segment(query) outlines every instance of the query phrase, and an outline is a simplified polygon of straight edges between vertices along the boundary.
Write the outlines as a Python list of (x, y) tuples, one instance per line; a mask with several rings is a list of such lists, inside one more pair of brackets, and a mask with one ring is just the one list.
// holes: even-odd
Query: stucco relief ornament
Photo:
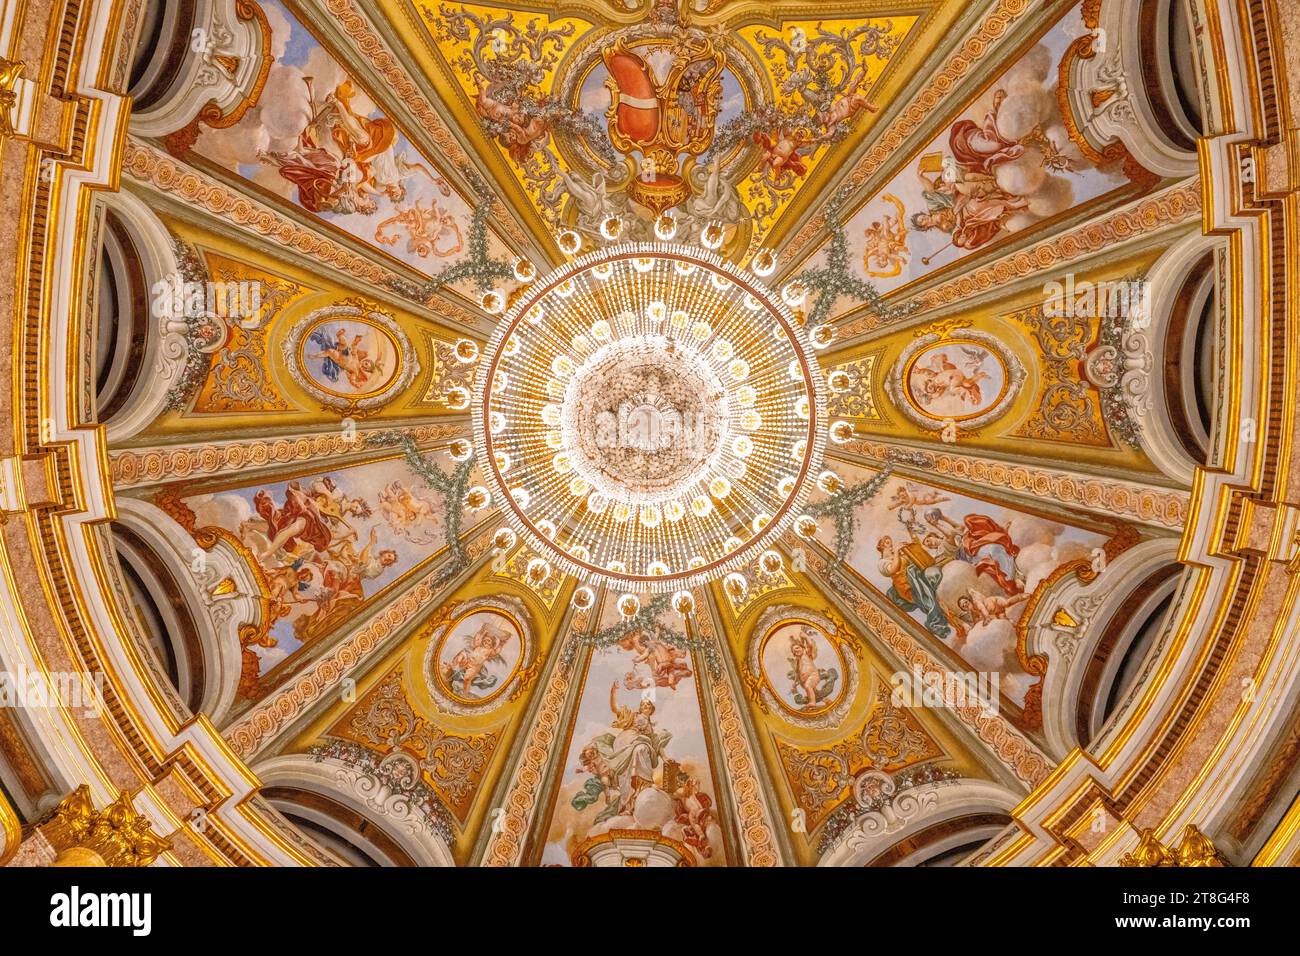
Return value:
[(1150, 412), (1152, 405), (1151, 383), (1155, 366), (1154, 352), (1148, 331), (1150, 317), (1139, 307), (1132, 310), (1128, 316), (1103, 319), (1098, 345), (1084, 359), (1084, 376), (1102, 392), (1103, 413), (1111, 430), (1132, 447), (1139, 447), (1143, 420)]
[(293, 381), (326, 408), (352, 415), (372, 415), (401, 394), (420, 370), (420, 364), (408, 337), (392, 317), (360, 301), (351, 300), (314, 311), (295, 324), (280, 344), (284, 365)]

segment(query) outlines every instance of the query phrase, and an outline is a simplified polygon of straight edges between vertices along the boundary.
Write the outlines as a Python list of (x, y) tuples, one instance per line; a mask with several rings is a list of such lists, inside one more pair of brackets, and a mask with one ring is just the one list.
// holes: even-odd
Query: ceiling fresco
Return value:
[[(1136, 0), (778, 2), (691, 0), (463, 3), (453, 0), (201, 0), (180, 27), (141, 29), (137, 44), (171, 49), (166, 71), (122, 54), (133, 101), (121, 124), (119, 174), (86, 205), (98, 216), (79, 275), (86, 303), (64, 347), (79, 376), (61, 401), (97, 429), (104, 516), (83, 538), (108, 556), (100, 575), (134, 666), (153, 675), (169, 727), (198, 715), (263, 791), (258, 799), (298, 861), (566, 867), (872, 864), (1008, 860), (1035, 839), (1019, 816), (1057, 773), (1138, 711), (1154, 648), (1177, 642), (1217, 568), (1210, 529), (1260, 544), (1285, 535), (1204, 516), (1205, 478), (1265, 417), (1223, 397), (1242, 377), (1242, 313), (1228, 293), (1257, 272), (1208, 221), (1207, 74), (1188, 59), (1142, 69)], [(1053, 860), (1078, 863), (1104, 842), (1072, 831)], [(219, 851), (195, 836), (190, 855), (212, 861)]]
[[(116, 452), (119, 475), (217, 435), (344, 432), (338, 455), (290, 445), (239, 468), (210, 462), (180, 485), (159, 474), (120, 491), (206, 557), (241, 567), (261, 596), (235, 631), (243, 660), (227, 715), (235, 748), (248, 760), (304, 758), (397, 782), (459, 863), (499, 856), (534, 865), (585, 865), (646, 850), (683, 864), (734, 864), (776, 853), (814, 863), (886, 789), (938, 788), (976, 779), (1015, 793), (1038, 782), (1053, 744), (1044, 732), (1044, 691), (1054, 664), (1032, 623), (1051, 616), (1065, 584), (1105, 592), (1109, 566), (1143, 542), (1171, 541), (1174, 525), (1036, 495), (1025, 479), (996, 486), (929, 470), (927, 446), (1101, 484), (1178, 486), (1144, 428), (1152, 403), (1121, 382), (1128, 362), (1155, 361), (1129, 341), (1145, 299), (1053, 311), (1039, 279), (998, 272), (1006, 293), (928, 305), (920, 297), (993, 257), (1126, 208), (1176, 177), (1145, 169), (1120, 138), (1093, 144), (1063, 92), (1091, 54), (1086, 8), (1064, 4), (982, 55), (881, 162), (870, 147), (906, 124), (905, 95), (944, 54), (947, 28), (979, 14), (954, 4), (871, 9), (870, 16), (656, 2), (640, 12), (585, 3), (556, 9), (421, 2), (387, 6), (397, 61), (464, 150), (447, 150), (379, 69), (359, 21), (323, 27), (310, 6), (266, 0), (255, 15), (270, 63), (233, 111), (141, 143), (375, 265), (361, 283), (273, 252), (286, 228), (266, 232), (199, 214), (147, 174), (128, 178), (127, 190), (163, 196), (159, 215), (192, 282), (251, 280), (268, 296), (254, 318), (233, 320), (220, 346), (193, 358), (165, 409)], [(1153, 266), (1189, 235), (1177, 221), (1139, 230), (1124, 248), (1045, 272), (1113, 292), (1147, 289)], [(978, 708), (944, 715), (902, 705), (898, 674), (979, 674)], [(1008, 755), (972, 729), (992, 720), (1019, 743)], [(618, 456), (602, 441), (601, 416), (631, 436)], [(881, 618), (915, 656), (880, 644)], [(344, 673), (355, 689), (340, 701), (327, 688)]]

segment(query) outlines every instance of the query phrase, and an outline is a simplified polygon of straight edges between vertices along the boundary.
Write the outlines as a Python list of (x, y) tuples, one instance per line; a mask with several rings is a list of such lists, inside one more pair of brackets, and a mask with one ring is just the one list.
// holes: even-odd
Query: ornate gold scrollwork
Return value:
[(36, 828), (58, 854), (53, 862), (53, 866), (148, 866), (172, 846), (170, 841), (152, 832), (152, 822), (136, 811), (128, 793), (123, 791), (117, 800), (101, 811), (95, 809), (88, 786), (83, 784), (61, 801), (49, 819)]
[(24, 69), (24, 63), (0, 58), (0, 137), (11, 137), (15, 135), (13, 110), (17, 102), (17, 84)]
[(1118, 864), (1123, 867), (1227, 867), (1227, 860), (1214, 846), (1212, 842), (1194, 824), (1188, 824), (1183, 831), (1181, 841), (1176, 848), (1169, 848), (1159, 842), (1152, 829), (1143, 829), (1138, 847), (1131, 853), (1124, 856)]

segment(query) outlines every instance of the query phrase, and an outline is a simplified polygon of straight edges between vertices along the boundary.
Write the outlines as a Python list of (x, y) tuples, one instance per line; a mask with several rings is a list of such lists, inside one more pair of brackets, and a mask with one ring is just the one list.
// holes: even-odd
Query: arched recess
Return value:
[[(233, 125), (260, 96), (273, 58), (271, 33), (260, 5), (246, 0), (185, 0), (174, 14), (165, 11), (157, 15), (162, 23), (156, 32), (144, 32), (136, 58), (144, 58), (148, 44), (152, 44), (152, 54), (160, 63), (155, 76), (145, 69), (140, 80), (151, 84), (139, 91), (144, 97), (131, 116), (130, 129), (136, 135), (154, 138), (169, 137), (168, 147), (179, 154), (192, 146), (202, 124), (213, 128)], [(150, 0), (149, 7), (173, 7), (172, 0)]]
[(1193, 27), (1188, 0), (1140, 0), (1137, 30), (1144, 93), (1158, 127), (1171, 142), (1187, 150), (1195, 150), (1196, 140), (1204, 134), (1204, 108), (1200, 98), (1196, 73)]
[(262, 782), (261, 794), (279, 811), (343, 861), (358, 865), (455, 866), (448, 844), (415, 807), (374, 780), (338, 760), (297, 754), (278, 756), (257, 764), (252, 768)]
[[(1115, 557), (1093, 581), (1084, 584), (1075, 576), (1067, 577), (1037, 605), (1033, 619), (1027, 625), (1028, 652), (1047, 655), (1048, 665), (1043, 688), (1043, 728), (1049, 753), (1058, 759), (1091, 741), (1119, 698), (1110, 694), (1117, 679), (1130, 680), (1150, 642), (1151, 633), (1123, 629), (1136, 613), (1150, 605), (1143, 597), (1153, 595), (1157, 603), (1174, 592), (1182, 566), (1177, 561), (1178, 542), (1170, 537), (1142, 541)], [(1140, 645), (1133, 642), (1145, 636)]]
[(178, 692), (194, 712), (202, 712), (220, 726), (235, 702), (242, 664), (240, 629), (260, 622), (259, 585), (244, 561), (220, 540), (209, 550), (197, 549), (193, 538), (176, 522), (152, 504), (125, 497), (118, 500), (113, 537), (123, 571), (138, 578), (160, 613), (159, 623), (175, 628), (153, 643), (162, 663), (169, 657), (177, 662)]
[(1130, 320), (1126, 326), (1123, 346), (1126, 354), (1140, 355), (1143, 369), (1121, 384), (1138, 393), (1133, 396), (1140, 420), (1140, 436), (1144, 451), (1165, 476), (1190, 486), (1196, 467), (1215, 465), (1214, 422), (1220, 384), (1216, 376), (1218, 331), (1217, 251), (1220, 241), (1195, 232), (1171, 246), (1152, 267), (1146, 277), (1149, 320), (1144, 327)]
[(818, 866), (921, 865), (954, 849), (990, 839), (1011, 823), (1010, 811), (1020, 802), (1020, 796), (1004, 787), (989, 781), (962, 779), (894, 791), (874, 809), (860, 814), (819, 860)]
[(195, 12), (195, 0), (147, 0), (140, 14), (142, 20), (132, 59), (128, 90), (134, 110), (139, 113), (149, 113), (176, 85), (190, 46)]
[(1164, 94), (1156, 85), (1162, 83), (1160, 71), (1148, 72), (1146, 41), (1141, 31), (1142, 8), (1151, 0), (1108, 0), (1101, 4), (1093, 41), (1073, 60), (1070, 86), (1066, 96), (1082, 137), (1102, 155), (1109, 144), (1119, 141), (1138, 164), (1160, 177), (1180, 178), (1197, 174), (1198, 160), (1194, 139), (1180, 129), (1170, 130), (1163, 114)]
[(1169, 420), (1187, 455), (1199, 464), (1207, 464), (1211, 456), (1217, 390), (1217, 345), (1221, 304), (1218, 289), (1218, 257), (1214, 249), (1206, 249), (1187, 270), (1171, 302), (1170, 315), (1165, 334), (1164, 401)]
[(100, 262), (95, 337), (96, 347), (95, 368), (98, 378), (98, 420), (106, 426), (109, 444), (128, 439), (149, 425), (164, 410), (170, 393), (184, 372), (188, 354), (185, 323), (167, 315), (154, 316), (155, 289), (168, 288), (180, 274), (172, 236), (144, 202), (127, 191), (98, 197), (105, 224)]

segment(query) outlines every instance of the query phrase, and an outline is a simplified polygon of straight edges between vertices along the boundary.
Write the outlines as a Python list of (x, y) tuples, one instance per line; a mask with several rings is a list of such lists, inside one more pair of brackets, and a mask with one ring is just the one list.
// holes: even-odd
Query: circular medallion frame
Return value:
[[(980, 331), (963, 329), (949, 335), (933, 332), (918, 337), (903, 350), (892, 365), (886, 380), (886, 390), (894, 404), (914, 423), (928, 430), (940, 428), (950, 422), (968, 429), (977, 428), (996, 420), (1006, 413), (1020, 392), (1026, 377), (1025, 367), (997, 337)], [(942, 348), (960, 349), (964, 347), (979, 350), (996, 362), (1002, 380), (996, 397), (973, 411), (962, 414), (940, 415), (926, 409), (915, 397), (911, 380), (920, 360)]]
[[(352, 303), (343, 303), (314, 310), (293, 325), (281, 344), (281, 353), (286, 368), (295, 383), (325, 407), (350, 413), (373, 413), (403, 392), (420, 370), (420, 364), (408, 337), (392, 316), (368, 306)], [(350, 325), (364, 326), (390, 345), (396, 366), (378, 387), (350, 392), (328, 387), (322, 383), (309, 366), (307, 350), (314, 332), (331, 325), (342, 326)]]

